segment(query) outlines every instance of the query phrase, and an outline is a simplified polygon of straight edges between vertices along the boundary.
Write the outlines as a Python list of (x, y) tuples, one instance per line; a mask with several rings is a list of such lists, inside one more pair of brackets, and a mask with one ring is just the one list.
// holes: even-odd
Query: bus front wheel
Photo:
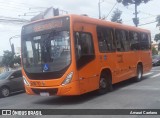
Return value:
[(97, 94), (101, 94), (99, 95), (104, 94), (108, 92), (111, 92), (113, 88), (112, 89), (111, 75), (106, 73), (102, 73), (99, 80), (99, 88), (97, 92), (99, 93)]

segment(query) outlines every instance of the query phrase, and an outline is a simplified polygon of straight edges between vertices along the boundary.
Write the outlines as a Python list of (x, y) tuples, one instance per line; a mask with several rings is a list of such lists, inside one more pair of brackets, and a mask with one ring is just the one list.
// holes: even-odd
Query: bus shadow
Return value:
[(127, 86), (128, 86), (140, 83), (150, 78), (147, 76), (146, 77), (142, 77), (142, 80), (138, 82), (135, 81), (134, 78), (129, 79), (121, 82), (113, 85), (113, 89), (114, 87), (113, 91), (116, 91)]
[[(54, 105), (68, 105), (77, 104), (81, 104), (88, 101), (95, 99), (99, 97), (103, 97), (109, 95), (110, 93), (105, 94), (103, 95), (99, 95), (94, 91), (89, 93), (88, 93), (78, 96), (56, 96), (48, 98), (45, 98), (45, 99), (34, 102), (34, 104), (39, 104)], [(128, 86), (138, 83), (133, 80), (135, 79), (130, 79), (125, 81), (124, 81), (113, 85), (113, 92), (112, 90), (111, 94), (118, 90), (127, 86)], [(144, 81), (149, 78), (145, 77), (143, 77), (142, 81), (139, 82), (142, 82)]]
[(90, 100), (97, 98), (95, 97), (100, 97), (94, 92), (89, 92), (91, 93), (82, 94), (84, 95), (74, 96), (61, 96), (51, 97), (51, 98), (34, 102), (34, 104), (40, 104), (55, 105), (67, 105), (78, 104), (82, 104), (80, 103), (86, 102)]
[(7, 98), (21, 94), (25, 93), (25, 91), (19, 91), (17, 92), (11, 93), (8, 97), (4, 97), (0, 96), (0, 99), (4, 99)]

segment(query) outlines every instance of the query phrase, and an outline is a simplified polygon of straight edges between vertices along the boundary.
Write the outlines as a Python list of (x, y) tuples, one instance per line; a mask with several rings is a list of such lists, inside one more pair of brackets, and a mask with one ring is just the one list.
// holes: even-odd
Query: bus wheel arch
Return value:
[(99, 86), (98, 91), (97, 89), (98, 94), (104, 94), (108, 92), (112, 91), (113, 87), (112, 89), (112, 75), (110, 69), (106, 68), (107, 69), (103, 69), (101, 72), (99, 80)]

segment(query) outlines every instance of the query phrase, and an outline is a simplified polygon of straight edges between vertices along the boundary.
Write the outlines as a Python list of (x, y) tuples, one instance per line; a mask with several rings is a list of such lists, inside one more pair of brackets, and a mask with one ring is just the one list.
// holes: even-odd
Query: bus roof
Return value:
[(104, 20), (93, 18), (87, 16), (81, 15), (69, 14), (67, 15), (57, 16), (45, 19), (37, 20), (29, 23), (25, 25), (23, 26), (25, 26), (38, 22), (47, 20), (57, 18), (68, 16), (70, 17), (73, 22), (77, 22), (86, 23), (98, 25), (103, 26), (116, 28), (120, 29), (129, 30), (143, 32), (150, 33), (150, 31), (145, 29), (134, 27), (136, 26), (131, 26), (123, 24), (112, 22)]
[(131, 26), (123, 24), (112, 22), (104, 20), (93, 18), (87, 16), (75, 15), (70, 15), (70, 17), (74, 20), (72, 21), (78, 22), (82, 22), (87, 23), (94, 24), (102, 26), (106, 26), (116, 28), (128, 30), (136, 31), (150, 33), (150, 31), (145, 29), (134, 27), (136, 26)]

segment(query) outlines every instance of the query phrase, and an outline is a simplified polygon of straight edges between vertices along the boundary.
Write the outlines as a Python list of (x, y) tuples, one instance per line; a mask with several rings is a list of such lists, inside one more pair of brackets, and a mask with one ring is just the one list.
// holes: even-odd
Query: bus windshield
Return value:
[(71, 61), (70, 40), (70, 35), (69, 31), (58, 31), (54, 30), (48, 33), (40, 34), (31, 36), (31, 35), (25, 37), (22, 41), (23, 47), (22, 46), (23, 58), (23, 62), (24, 68), (28, 73), (32, 73), (51, 72), (60, 71), (68, 66), (70, 66), (69, 65)]

